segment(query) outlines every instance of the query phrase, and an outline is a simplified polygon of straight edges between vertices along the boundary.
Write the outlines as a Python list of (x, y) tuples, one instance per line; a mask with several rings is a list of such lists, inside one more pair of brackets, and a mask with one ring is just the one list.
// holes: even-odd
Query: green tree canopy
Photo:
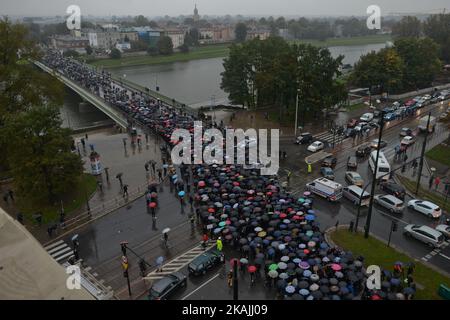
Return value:
[(236, 42), (243, 42), (246, 40), (247, 34), (247, 27), (245, 23), (239, 22), (241, 23), (236, 24), (235, 30), (235, 34)]
[(157, 45), (159, 53), (163, 55), (169, 55), (173, 53), (173, 44), (171, 38), (167, 36), (163, 36), (158, 40)]
[(392, 27), (392, 33), (394, 36), (401, 37), (416, 37), (416, 38), (420, 37), (422, 28), (422, 25), (420, 21), (417, 17), (411, 16), (405, 16), (398, 22)]
[(444, 14), (432, 15), (428, 17), (424, 24), (424, 33), (438, 44), (440, 45), (440, 58), (450, 64), (450, 13)]
[(58, 196), (67, 192), (82, 173), (83, 169), (81, 160), (78, 154), (71, 152), (72, 138), (70, 134), (72, 130), (61, 128), (61, 121), (59, 117), (59, 111), (56, 107), (42, 106), (25, 112), (21, 112), (15, 117), (9, 121), (7, 126), (2, 129), (2, 134), (8, 139), (8, 159), (14, 179), (14, 184), (18, 192), (26, 198), (52, 203), (57, 200)]
[(119, 49), (115, 48), (111, 49), (111, 51), (109, 55), (112, 59), (120, 59), (121, 57), (121, 53)]

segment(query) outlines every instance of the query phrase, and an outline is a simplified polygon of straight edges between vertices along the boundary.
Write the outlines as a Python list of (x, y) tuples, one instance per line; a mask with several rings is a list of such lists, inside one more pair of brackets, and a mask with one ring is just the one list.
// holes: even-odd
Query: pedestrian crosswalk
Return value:
[(330, 144), (332, 144), (334, 138), (334, 143), (337, 144), (346, 139), (345, 136), (337, 134), (334, 134), (328, 131), (324, 131), (326, 132), (323, 132), (313, 136), (314, 140), (314, 141), (319, 140), (323, 142), (327, 142)]
[(63, 240), (59, 240), (59, 241), (53, 243), (45, 247), (46, 251), (50, 254), (51, 257), (55, 259), (58, 263), (63, 264), (69, 260), (70, 258), (74, 257), (73, 249), (69, 246)]
[[(97, 275), (96, 273), (91, 273), (91, 267), (82, 265), (82, 260), (80, 260), (75, 262), (81, 268), (81, 285), (98, 300), (105, 300), (112, 299), (113, 295), (113, 291), (111, 287), (104, 285), (104, 280), (100, 280), (96, 279)], [(53, 259), (60, 264), (65, 268), (71, 265), (68, 260), (75, 257), (73, 248), (68, 245), (64, 240), (60, 240), (53, 243), (44, 247), (44, 248)]]
[(157, 280), (162, 278), (172, 273), (180, 270), (187, 265), (194, 259), (213, 247), (214, 247), (214, 244), (206, 247), (206, 250), (201, 244), (197, 246), (177, 257), (171, 260), (162, 266), (162, 271), (156, 271), (158, 270), (153, 271), (147, 275), (144, 279), (149, 280)]

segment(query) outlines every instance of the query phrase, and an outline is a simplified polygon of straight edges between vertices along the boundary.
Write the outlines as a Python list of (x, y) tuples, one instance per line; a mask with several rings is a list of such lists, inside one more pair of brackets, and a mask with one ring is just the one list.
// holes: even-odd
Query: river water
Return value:
[[(220, 74), (223, 70), (223, 58), (194, 60), (157, 65), (116, 68), (110, 70), (111, 73), (124, 77), (131, 81), (154, 90), (159, 86), (161, 93), (196, 108), (207, 105), (228, 103), (227, 94), (220, 87), (221, 78)], [(105, 121), (107, 117), (95, 108), (84, 104), (80, 105), (81, 99), (67, 88), (66, 98), (61, 113), (65, 126), (76, 128), (91, 126), (92, 123)], [(361, 55), (384, 48), (386, 44), (370, 44), (366, 45), (328, 47), (333, 57), (344, 55), (343, 63), (352, 65), (359, 60)]]

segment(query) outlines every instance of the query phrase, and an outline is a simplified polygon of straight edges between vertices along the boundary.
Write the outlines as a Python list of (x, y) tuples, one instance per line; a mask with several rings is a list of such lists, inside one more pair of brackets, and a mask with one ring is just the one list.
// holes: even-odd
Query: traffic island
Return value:
[(442, 284), (448, 287), (450, 286), (450, 277), (446, 276), (417, 260), (391, 247), (387, 247), (386, 243), (372, 236), (366, 239), (364, 238), (364, 234), (361, 232), (354, 233), (349, 231), (348, 227), (343, 226), (337, 229), (333, 228), (326, 231), (326, 236), (331, 245), (335, 245), (344, 249), (350, 251), (356, 255), (362, 255), (365, 259), (365, 265), (377, 265), (386, 270), (390, 270), (398, 260), (404, 263), (411, 262), (415, 263), (415, 270), (413, 274), (414, 281), (417, 283), (417, 291), (414, 300), (441, 300), (442, 298), (439, 294), (439, 289)]

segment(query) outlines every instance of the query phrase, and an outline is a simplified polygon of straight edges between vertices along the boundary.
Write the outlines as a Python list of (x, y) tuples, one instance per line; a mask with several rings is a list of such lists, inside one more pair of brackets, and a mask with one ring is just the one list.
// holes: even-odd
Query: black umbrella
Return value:
[(324, 294), (328, 294), (330, 292), (330, 288), (326, 285), (321, 285), (320, 287), (320, 291)]
[(298, 283), (298, 287), (301, 289), (305, 289), (309, 287), (309, 283), (307, 281), (303, 280)]
[(311, 296), (315, 297), (314, 298), (314, 299), (319, 300), (323, 298), (323, 293), (321, 291), (317, 290), (315, 292), (314, 290), (311, 294)]

